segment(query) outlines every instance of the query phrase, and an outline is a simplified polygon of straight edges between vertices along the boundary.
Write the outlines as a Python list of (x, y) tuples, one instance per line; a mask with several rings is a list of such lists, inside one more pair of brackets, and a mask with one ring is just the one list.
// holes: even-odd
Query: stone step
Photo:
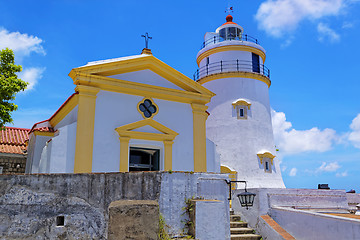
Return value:
[(230, 218), (231, 223), (232, 222), (241, 221), (241, 217), (238, 215), (231, 215)]
[(260, 235), (252, 234), (233, 234), (235, 235), (231, 235), (231, 240), (260, 240), (262, 237)]
[(230, 222), (230, 228), (245, 228), (247, 227), (247, 223), (245, 222)]
[(230, 210), (230, 215), (234, 215), (234, 210)]
[(246, 228), (247, 227), (243, 228), (232, 228), (230, 229), (231, 235), (240, 234), (253, 234), (254, 232), (254, 230), (250, 228)]

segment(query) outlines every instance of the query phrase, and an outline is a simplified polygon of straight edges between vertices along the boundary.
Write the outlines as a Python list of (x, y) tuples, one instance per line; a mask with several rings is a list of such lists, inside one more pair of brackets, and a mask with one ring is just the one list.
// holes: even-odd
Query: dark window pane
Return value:
[(259, 55), (258, 55), (254, 53), (252, 53), (252, 64), (253, 72), (257, 72), (260, 73), (260, 64)]
[(140, 111), (144, 112), (146, 109), (144, 104), (142, 102), (139, 106)]
[(149, 108), (149, 110), (151, 113), (155, 113), (156, 111), (156, 107), (153, 105), (152, 104)]
[(148, 118), (152, 116), (151, 111), (150, 113), (147, 109), (145, 112), (144, 110), (144, 116)]
[(228, 30), (227, 32), (227, 39), (233, 40), (234, 38), (235, 40), (236, 34), (236, 28), (232, 27), (226, 29)]
[(147, 99), (144, 101), (144, 105), (147, 107), (151, 106), (152, 104), (150, 100)]
[(241, 117), (245, 116), (244, 115), (244, 109), (240, 108), (239, 111), (240, 118)]
[(224, 41), (226, 38), (226, 28), (224, 28), (219, 31), (220, 39), (221, 37)]

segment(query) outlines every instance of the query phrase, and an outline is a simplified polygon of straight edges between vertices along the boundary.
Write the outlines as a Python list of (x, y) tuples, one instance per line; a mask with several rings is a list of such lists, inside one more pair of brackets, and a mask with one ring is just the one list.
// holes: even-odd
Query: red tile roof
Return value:
[(29, 137), (29, 133), (30, 129), (21, 128), (9, 127), (5, 127), (5, 129), (1, 130), (0, 133), (0, 153), (8, 153), (23, 154), (26, 149), (26, 141), (27, 141)]
[(69, 97), (68, 98), (60, 107), (49, 119), (38, 122), (34, 124), (30, 131), (30, 133), (36, 130), (38, 130), (44, 132), (54, 132), (54, 129), (50, 127), (38, 127), (36, 126), (47, 122), (51, 127), (50, 122), (50, 120), (54, 118), (66, 104), (77, 94), (79, 93), (77, 92), (75, 92)]

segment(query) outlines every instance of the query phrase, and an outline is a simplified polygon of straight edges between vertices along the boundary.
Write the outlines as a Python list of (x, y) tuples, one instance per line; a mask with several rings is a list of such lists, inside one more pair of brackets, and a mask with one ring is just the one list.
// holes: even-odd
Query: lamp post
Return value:
[(247, 191), (247, 182), (245, 181), (231, 181), (225, 180), (229, 186), (229, 196), (228, 200), (231, 200), (231, 183), (236, 183), (240, 182), (241, 183), (245, 183), (245, 192), (244, 192), (237, 194), (237, 196), (239, 200), (242, 207), (246, 207), (247, 211), (248, 209), (248, 208), (253, 206), (253, 204), (256, 194)]

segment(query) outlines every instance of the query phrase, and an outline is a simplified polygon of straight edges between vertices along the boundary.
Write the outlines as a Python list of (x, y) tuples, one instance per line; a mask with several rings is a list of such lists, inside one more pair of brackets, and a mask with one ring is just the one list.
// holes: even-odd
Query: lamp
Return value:
[(245, 187), (245, 192), (243, 192), (239, 194), (237, 194), (237, 196), (239, 199), (240, 203), (242, 207), (246, 207), (247, 210), (249, 208), (247, 207), (252, 207), (253, 205), (254, 199), (256, 195), (256, 194), (248, 192), (247, 193), (247, 189)]
[(237, 194), (237, 196), (239, 199), (240, 203), (242, 207), (246, 207), (246, 209), (253, 206), (253, 204), (256, 194), (247, 191), (247, 182), (245, 181), (231, 181), (225, 180), (229, 186), (229, 199), (227, 200), (231, 200), (231, 183), (235, 183), (239, 182), (241, 183), (245, 183), (245, 192), (244, 192)]

